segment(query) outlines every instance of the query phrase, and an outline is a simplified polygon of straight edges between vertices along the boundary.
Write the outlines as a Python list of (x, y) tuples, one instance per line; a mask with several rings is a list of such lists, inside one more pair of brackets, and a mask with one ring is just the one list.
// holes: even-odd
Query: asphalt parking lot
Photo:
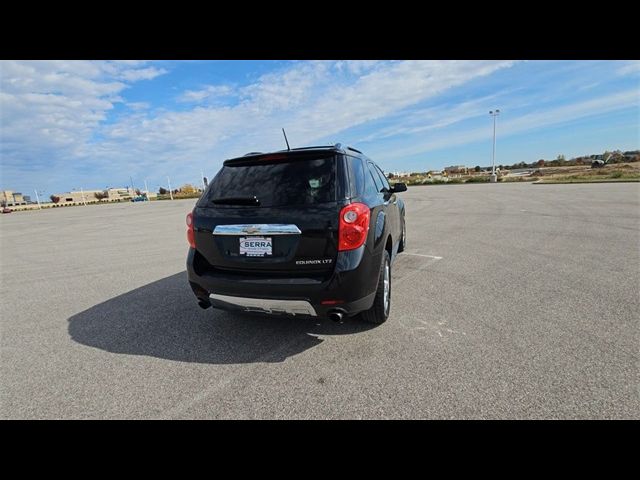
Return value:
[(407, 204), (408, 249), (393, 265), (391, 319), (377, 328), (350, 319), (344, 323), (244, 315), (199, 309), (188, 286), (184, 267), (187, 248), (184, 219), (194, 200), (78, 207), (1, 215), (1, 418), (323, 418), (452, 418), (509, 419), (640, 418), (639, 331), (640, 305), (640, 184), (533, 185), (523, 184), (412, 187), (403, 195)]

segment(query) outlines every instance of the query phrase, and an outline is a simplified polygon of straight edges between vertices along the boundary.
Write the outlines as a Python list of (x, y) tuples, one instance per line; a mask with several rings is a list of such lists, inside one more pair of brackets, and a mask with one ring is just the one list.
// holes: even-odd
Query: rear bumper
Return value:
[(260, 299), (223, 295), (213, 293), (209, 295), (210, 303), (215, 307), (230, 310), (251, 311), (260, 313), (317, 316), (316, 312), (312, 305), (307, 301), (303, 300)]
[[(326, 280), (310, 278), (256, 278), (220, 272), (213, 270), (195, 272), (194, 263), (195, 249), (190, 248), (187, 259), (187, 272), (191, 287), (199, 301), (210, 304), (216, 308), (228, 310), (249, 311), (277, 314), (327, 317), (331, 311), (339, 311), (349, 317), (370, 308), (374, 300), (378, 279), (380, 257), (360, 254), (358, 265), (349, 271), (336, 271)], [(348, 263), (348, 259), (339, 259), (335, 264)]]

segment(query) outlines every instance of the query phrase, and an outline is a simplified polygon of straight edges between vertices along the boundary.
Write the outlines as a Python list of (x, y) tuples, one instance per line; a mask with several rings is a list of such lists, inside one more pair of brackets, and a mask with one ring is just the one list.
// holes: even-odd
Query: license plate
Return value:
[(241, 237), (239, 241), (239, 254), (241, 255), (262, 257), (265, 256), (272, 255), (272, 241), (271, 237), (261, 237), (253, 236), (251, 237)]

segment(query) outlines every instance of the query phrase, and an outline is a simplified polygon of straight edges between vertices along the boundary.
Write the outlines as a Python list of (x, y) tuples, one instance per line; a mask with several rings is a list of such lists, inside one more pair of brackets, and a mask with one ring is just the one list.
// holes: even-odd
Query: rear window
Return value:
[[(335, 156), (324, 158), (270, 162), (261, 159), (252, 164), (232, 165), (224, 166), (212, 182), (201, 206), (234, 207), (243, 206), (242, 199), (256, 197), (261, 207), (269, 207), (295, 205), (311, 205), (336, 201), (335, 181), (336, 173), (336, 165)], [(241, 199), (237, 202), (224, 199)]]

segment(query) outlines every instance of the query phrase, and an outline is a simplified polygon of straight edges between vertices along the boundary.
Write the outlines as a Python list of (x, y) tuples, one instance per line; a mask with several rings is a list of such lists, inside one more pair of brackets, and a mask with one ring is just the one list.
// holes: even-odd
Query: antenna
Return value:
[(283, 127), (282, 129), (285, 140), (285, 143), (286, 141), (288, 151), (290, 151), (290, 147), (287, 139), (286, 133)]

